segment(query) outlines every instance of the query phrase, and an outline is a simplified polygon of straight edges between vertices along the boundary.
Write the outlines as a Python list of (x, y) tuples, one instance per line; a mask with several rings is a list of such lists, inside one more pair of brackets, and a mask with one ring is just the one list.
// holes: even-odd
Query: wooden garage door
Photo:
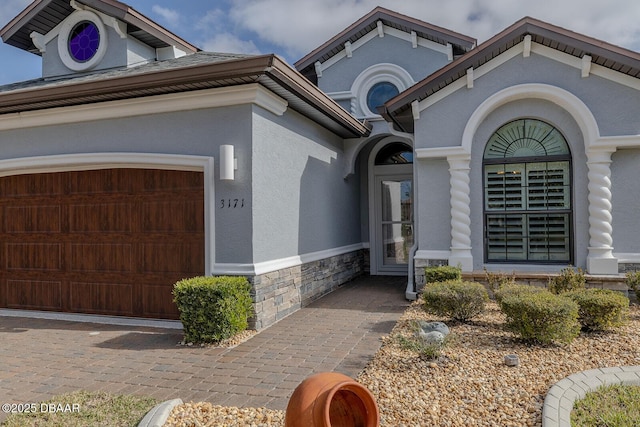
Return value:
[(158, 318), (178, 318), (178, 313), (171, 294), (173, 284), (179, 279), (204, 274), (204, 205), (203, 174), (198, 172), (129, 169), (110, 169), (104, 170), (20, 175), (0, 178), (0, 214), (2, 219), (0, 235), (0, 306), (15, 309), (30, 309)]

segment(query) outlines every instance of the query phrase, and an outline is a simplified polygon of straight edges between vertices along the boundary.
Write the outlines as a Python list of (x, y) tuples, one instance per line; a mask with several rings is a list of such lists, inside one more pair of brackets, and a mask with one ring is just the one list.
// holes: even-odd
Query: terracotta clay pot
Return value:
[(288, 404), (285, 416), (285, 427), (379, 427), (379, 410), (374, 398), (369, 390), (349, 377), (338, 373), (326, 372), (313, 375), (304, 380), (295, 390)]

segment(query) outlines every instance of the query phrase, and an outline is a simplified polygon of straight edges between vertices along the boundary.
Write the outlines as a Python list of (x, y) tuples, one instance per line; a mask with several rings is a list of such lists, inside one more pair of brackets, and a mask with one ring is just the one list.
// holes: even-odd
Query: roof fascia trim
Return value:
[(99, 120), (114, 119), (191, 110), (224, 107), (246, 104), (255, 104), (277, 115), (282, 115), (288, 107), (288, 103), (259, 84), (255, 83), (246, 85), (209, 89), (173, 94), (169, 94), (73, 106), (8, 114), (0, 116), (0, 131), (85, 122)]
[(0, 35), (5, 43), (23, 26), (36, 15), (46, 8), (52, 0), (42, 0), (38, 1), (35, 1), (28, 6), (19, 14), (15, 17), (0, 30)]

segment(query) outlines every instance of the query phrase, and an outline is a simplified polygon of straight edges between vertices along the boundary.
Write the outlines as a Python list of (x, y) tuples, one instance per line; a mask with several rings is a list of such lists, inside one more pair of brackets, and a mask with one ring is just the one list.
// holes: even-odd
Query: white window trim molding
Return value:
[(215, 261), (215, 190), (214, 157), (203, 156), (147, 153), (134, 152), (130, 153), (98, 153), (71, 154), (29, 157), (4, 160), (0, 160), (0, 177), (28, 174), (107, 169), (120, 168), (198, 171), (203, 173), (204, 184), (205, 252), (205, 275), (211, 275)]
[[(106, 53), (108, 45), (108, 36), (104, 23), (97, 14), (87, 10), (81, 10), (73, 13), (62, 22), (58, 29), (58, 54), (64, 65), (71, 70), (76, 71), (86, 71), (91, 69), (98, 65), (102, 60)], [(68, 48), (69, 34), (75, 26), (83, 21), (87, 21), (92, 23), (97, 27), (100, 38), (98, 48), (94, 56), (86, 62), (80, 62), (74, 59), (71, 55)]]
[(381, 63), (370, 66), (359, 74), (352, 84), (350, 92), (356, 100), (355, 105), (357, 111), (351, 111), (358, 117), (369, 119), (379, 118), (381, 116), (375, 112), (370, 111), (367, 105), (367, 95), (369, 91), (376, 83), (387, 82), (394, 84), (398, 89), (400, 93), (415, 84), (411, 75), (403, 68), (395, 64), (387, 63)]
[(0, 116), (0, 131), (18, 129), (85, 122), (97, 120), (104, 120), (201, 109), (224, 107), (246, 104), (254, 104), (281, 117), (288, 108), (288, 102), (258, 84), (254, 83), (247, 85), (218, 88), (173, 94), (151, 96), (118, 101), (109, 101), (91, 104), (7, 114)]

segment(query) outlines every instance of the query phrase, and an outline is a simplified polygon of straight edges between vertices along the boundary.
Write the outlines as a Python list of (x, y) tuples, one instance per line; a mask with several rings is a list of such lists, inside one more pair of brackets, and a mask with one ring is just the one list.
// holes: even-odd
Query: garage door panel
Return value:
[(0, 180), (0, 197), (26, 197), (31, 198), (39, 196), (45, 196), (60, 195), (64, 193), (63, 178), (62, 174), (54, 173), (46, 173), (48, 174), (26, 175), (20, 175), (4, 177)]
[(74, 282), (70, 282), (71, 302), (71, 310), (80, 312), (102, 314), (125, 315), (134, 315), (133, 290), (133, 285), (129, 284), (115, 283), (102, 283)]
[(142, 227), (144, 232), (202, 232), (204, 229), (204, 216), (197, 213), (203, 212), (204, 205), (197, 201), (160, 201), (143, 203), (142, 207), (143, 223)]
[(143, 270), (144, 273), (162, 272), (169, 273), (173, 273), (182, 272), (192, 274), (199, 274), (203, 269), (204, 251), (201, 247), (198, 251), (194, 251), (193, 245), (189, 243), (147, 243), (142, 246)]
[(69, 172), (68, 188), (69, 194), (89, 194), (93, 195), (103, 193), (132, 193), (134, 188), (137, 176), (137, 170), (123, 170), (127, 172), (122, 174), (123, 169), (106, 169), (102, 170)]
[(61, 259), (62, 248), (60, 243), (12, 243), (5, 246), (6, 266), (6, 270), (27, 270), (52, 271), (58, 271), (62, 269), (62, 257)]
[[(175, 303), (173, 302), (172, 287), (153, 285), (146, 285), (142, 284), (142, 291), (147, 297), (142, 300), (142, 309), (145, 317), (172, 318), (177, 318), (179, 314)], [(178, 281), (180, 279), (176, 279), (174, 282)]]
[(46, 206), (12, 206), (6, 207), (4, 216), (5, 220), (5, 231), (8, 233), (32, 233), (36, 232), (43, 233), (60, 233), (62, 229), (61, 220), (61, 207), (58, 205)]
[(178, 313), (171, 292), (174, 283), (183, 278), (204, 274), (204, 181), (202, 172), (134, 169), (104, 170), (25, 175), (0, 178), (0, 213), (3, 217), (0, 241), (0, 307), (26, 308), (149, 317), (178, 318)]
[(98, 204), (71, 204), (69, 207), (69, 232), (96, 232), (100, 233), (121, 232), (128, 232), (132, 231), (133, 208), (132, 204), (118, 203), (102, 203)]
[(199, 190), (203, 188), (204, 183), (203, 174), (186, 171), (152, 170), (141, 170), (140, 182), (143, 184), (143, 191), (177, 191), (181, 192), (187, 190)]
[(62, 283), (59, 281), (18, 280), (7, 280), (6, 285), (6, 304), (8, 308), (21, 309), (31, 309), (62, 310)]
[(134, 259), (133, 255), (134, 249), (132, 244), (121, 244), (98, 243), (94, 244), (70, 244), (71, 252), (69, 270), (74, 271), (99, 272), (107, 272), (130, 273), (135, 271), (133, 263)]

